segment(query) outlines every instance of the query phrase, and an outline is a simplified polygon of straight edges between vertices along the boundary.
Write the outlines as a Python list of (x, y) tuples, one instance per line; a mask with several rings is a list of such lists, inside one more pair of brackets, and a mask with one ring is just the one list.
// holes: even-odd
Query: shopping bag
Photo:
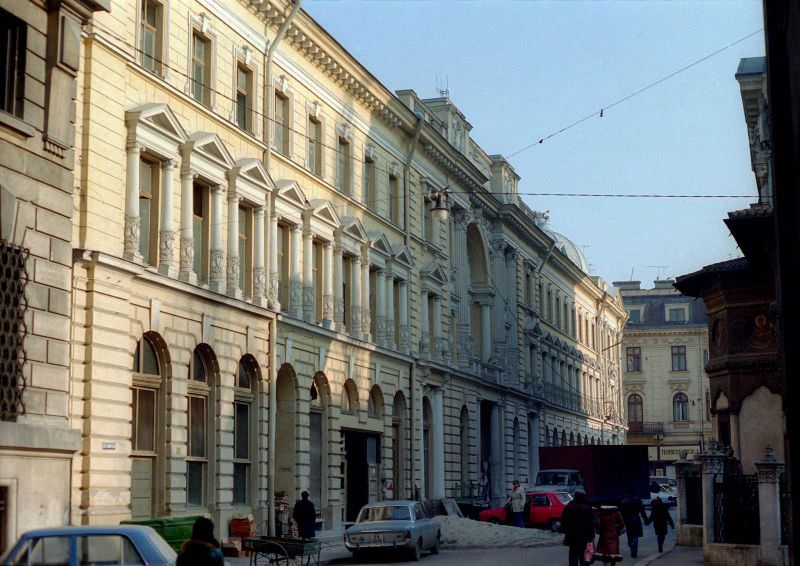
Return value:
[(593, 542), (589, 541), (586, 545), (583, 555), (583, 561), (589, 563), (593, 561), (595, 552), (595, 548)]

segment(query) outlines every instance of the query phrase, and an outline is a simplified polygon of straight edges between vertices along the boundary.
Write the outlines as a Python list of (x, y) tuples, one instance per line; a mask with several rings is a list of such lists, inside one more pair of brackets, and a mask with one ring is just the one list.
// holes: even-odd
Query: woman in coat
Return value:
[(224, 566), (224, 556), (219, 548), (219, 544), (214, 535), (214, 523), (209, 519), (205, 517), (198, 517), (193, 525), (191, 538), (183, 543), (176, 564), (178, 566)]
[(620, 549), (619, 536), (625, 532), (625, 527), (623, 518), (616, 506), (610, 506), (604, 505), (600, 507), (597, 519), (596, 528), (599, 534), (599, 537), (594, 559), (602, 562), (607, 565), (613, 565), (622, 560)]
[(674, 524), (666, 504), (659, 498), (654, 498), (651, 502), (651, 513), (648, 521), (653, 523), (654, 531), (657, 537), (658, 547), (658, 552), (662, 554), (664, 541), (668, 530), (668, 525), (674, 529)]
[(635, 496), (635, 492), (632, 488), (628, 488), (626, 497), (621, 501), (619, 510), (622, 515), (625, 525), (628, 545), (631, 553), (631, 558), (637, 558), (638, 552), (638, 539), (643, 536), (642, 520), (646, 523), (648, 519), (643, 505), (640, 499)]

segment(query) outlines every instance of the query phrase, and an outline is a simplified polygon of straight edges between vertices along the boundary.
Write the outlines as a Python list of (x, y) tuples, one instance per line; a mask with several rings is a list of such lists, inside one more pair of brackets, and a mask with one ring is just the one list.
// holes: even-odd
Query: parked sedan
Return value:
[[(571, 495), (565, 492), (537, 492), (526, 492), (526, 501), (523, 516), (527, 526), (544, 526), (555, 532), (561, 531), (561, 517), (565, 506), (572, 499)], [(509, 519), (504, 507), (481, 511), (479, 515), (479, 520), (500, 524), (509, 524)]]
[(136, 525), (111, 525), (109, 526), (66, 526), (33, 530), (23, 534), (17, 542), (0, 560), (1, 566), (26, 566), (30, 564), (53, 564), (75, 566), (90, 564), (141, 566), (173, 566), (176, 561), (176, 553), (152, 527)]
[(439, 524), (434, 522), (420, 503), (413, 501), (383, 501), (365, 505), (359, 513), (356, 523), (346, 530), (344, 536), (345, 547), (351, 552), (356, 560), (366, 552), (377, 551), (399, 551), (410, 554), (412, 559), (416, 561), (420, 559), (423, 551), (428, 550), (438, 555), (441, 535)]

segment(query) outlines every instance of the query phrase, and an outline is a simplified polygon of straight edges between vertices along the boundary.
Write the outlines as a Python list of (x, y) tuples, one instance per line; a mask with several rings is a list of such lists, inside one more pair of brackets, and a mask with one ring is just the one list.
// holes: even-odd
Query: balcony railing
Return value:
[(664, 433), (664, 422), (647, 422), (637, 421), (639, 422), (630, 421), (628, 424), (628, 432), (631, 434), (652, 435)]
[(572, 390), (563, 388), (555, 384), (538, 382), (534, 387), (534, 395), (554, 405), (570, 410), (582, 412), (592, 417), (601, 418), (605, 417), (607, 413), (605, 405), (602, 400), (581, 395)]

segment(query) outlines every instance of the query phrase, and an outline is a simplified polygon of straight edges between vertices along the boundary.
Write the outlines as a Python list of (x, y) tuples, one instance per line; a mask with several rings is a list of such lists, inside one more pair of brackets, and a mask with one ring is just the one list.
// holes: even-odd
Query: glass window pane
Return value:
[(247, 501), (247, 478), (249, 465), (244, 463), (235, 463), (234, 466), (233, 491), (233, 505), (244, 505)]
[(142, 373), (150, 375), (160, 375), (160, 372), (158, 360), (153, 344), (147, 339), (142, 340), (144, 346), (142, 353)]
[(236, 101), (237, 121), (237, 125), (243, 129), (247, 128), (247, 95), (241, 92), (238, 92)]
[(206, 397), (189, 396), (189, 457), (206, 457)]
[(202, 506), (204, 502), (204, 482), (205, 462), (188, 461), (187, 464), (187, 504), (191, 506)]
[(238, 376), (238, 380), (237, 387), (247, 389), (251, 389), (251, 374), (253, 370), (250, 366), (249, 359), (247, 358), (242, 358), (239, 365)]
[(192, 379), (198, 381), (206, 383), (207, 381), (207, 371), (204, 359), (199, 350), (196, 348), (193, 353), (192, 368)]
[(249, 460), (249, 411), (250, 407), (248, 403), (235, 403), (235, 458)]
[(135, 406), (134, 441), (134, 450), (149, 451), (155, 451), (156, 390), (136, 388), (134, 391)]
[(45, 537), (34, 539), (30, 542), (30, 556), (20, 556), (19, 564), (54, 565), (65, 565), (70, 563), (70, 537), (53, 537)]
[(132, 544), (127, 538), (116, 535), (105, 535), (103, 536), (95, 536), (81, 537), (77, 540), (78, 544), (78, 559), (80, 564), (105, 564), (144, 565), (143, 560)]

